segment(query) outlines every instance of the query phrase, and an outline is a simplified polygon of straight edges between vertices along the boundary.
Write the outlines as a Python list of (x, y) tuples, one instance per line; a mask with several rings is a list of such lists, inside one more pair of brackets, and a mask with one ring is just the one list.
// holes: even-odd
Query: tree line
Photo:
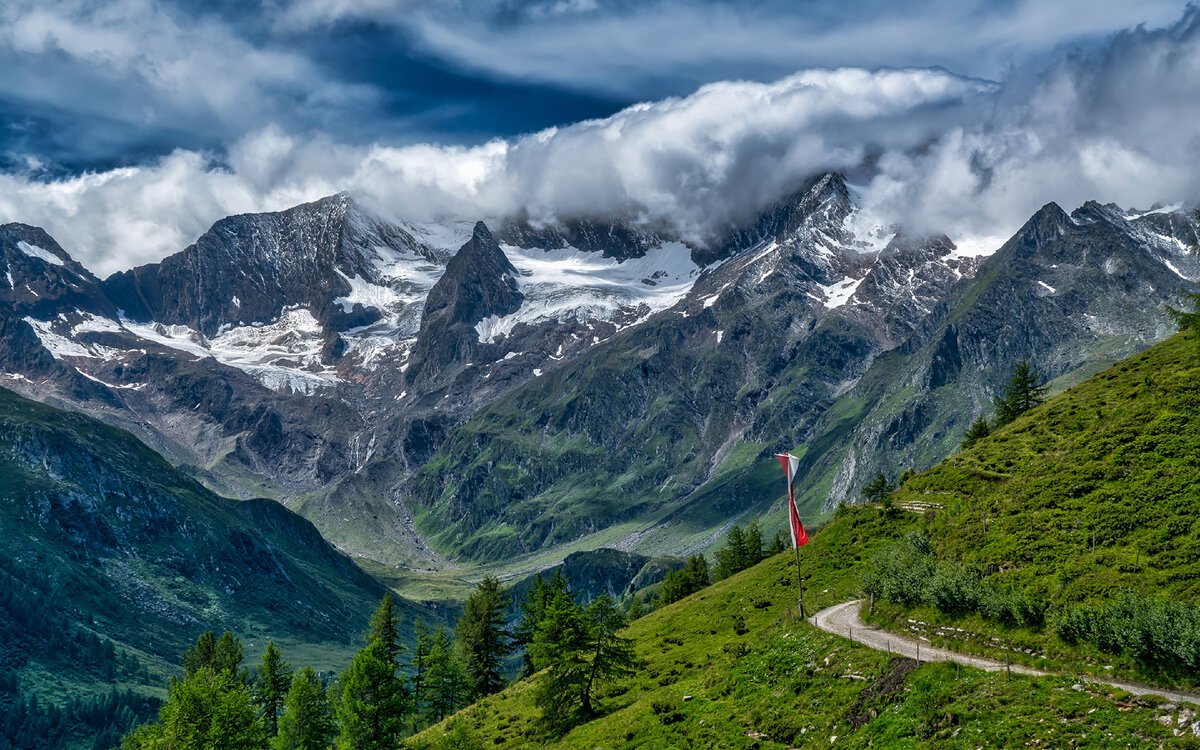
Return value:
[(123, 738), (121, 750), (209, 747), (239, 750), (369, 750), (398, 747), (401, 741), (424, 727), (441, 721), (462, 707), (506, 687), (506, 658), (518, 647), (526, 651), (522, 678), (544, 671), (535, 693), (546, 730), (560, 733), (576, 721), (597, 715), (597, 687), (630, 674), (637, 665), (631, 641), (618, 634), (627, 621), (614, 599), (604, 594), (585, 607), (560, 573), (547, 581), (538, 575), (519, 605), (521, 616), (510, 633), (504, 616), (511, 604), (511, 593), (494, 577), (486, 577), (474, 588), (452, 633), (440, 626), (434, 630), (419, 620), (414, 624), (415, 644), (410, 654), (400, 637), (400, 618), (392, 596), (387, 594), (371, 618), (363, 647), (339, 676), (326, 680), (309, 666), (295, 671), (274, 643), (269, 643), (253, 672), (242, 668), (243, 644), (231, 633), (205, 633), (183, 654), (183, 677), (171, 679), (168, 699), (155, 722), (141, 726)]

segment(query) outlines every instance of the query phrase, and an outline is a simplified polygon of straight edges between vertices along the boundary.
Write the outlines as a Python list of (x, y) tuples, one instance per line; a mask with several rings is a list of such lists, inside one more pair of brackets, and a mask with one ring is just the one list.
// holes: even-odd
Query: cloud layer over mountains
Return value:
[[(920, 230), (943, 230), (955, 238), (1004, 237), (1047, 200), (1072, 206), (1091, 198), (1144, 208), (1157, 201), (1197, 201), (1200, 187), (1200, 10), (1189, 7), (1179, 21), (1159, 29), (1136, 28), (1118, 33), (1102, 46), (1060, 54), (1010, 69), (998, 84), (937, 69), (811, 68), (770, 83), (731, 81), (704, 85), (691, 95), (631, 106), (608, 117), (475, 145), (388, 145), (331, 135), (337, 127), (292, 129), (280, 124), (262, 125), (209, 150), (183, 149), (130, 166), (50, 178), (16, 170), (0, 175), (0, 219), (43, 225), (86, 265), (102, 274), (159, 258), (186, 245), (216, 219), (232, 213), (278, 209), (346, 189), (382, 215), (411, 220), (494, 217), (526, 210), (539, 221), (582, 214), (620, 215), (676, 232), (700, 242), (794, 190), (807, 175), (822, 169), (843, 169), (861, 189), (867, 217)], [(234, 97), (268, 110), (275, 105), (255, 91), (217, 87), (178, 97), (180, 116), (202, 117), (195, 100)], [(304, 70), (305, 61), (234, 48), (229, 55), (289, 76)], [(47, 25), (7, 30), (26, 45), (67, 44), (62, 30)], [(370, 98), (369, 90), (306, 88), (304, 107), (324, 99)], [(106, 49), (82, 38), (73, 41), (100, 56), (120, 54), (127, 42), (113, 38)], [(223, 125), (220, 102), (202, 106), (221, 132), (238, 133), (238, 127)], [(333, 13), (311, 2), (311, 13), (293, 22), (313, 23)], [(156, 72), (162, 78), (191, 74), (171, 69)]]

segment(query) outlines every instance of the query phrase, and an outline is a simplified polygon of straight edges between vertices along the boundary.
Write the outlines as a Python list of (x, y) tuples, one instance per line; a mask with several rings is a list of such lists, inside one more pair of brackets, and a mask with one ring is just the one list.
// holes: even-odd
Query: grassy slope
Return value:
[[(999, 568), (993, 582), (1037, 592), (1054, 605), (1106, 597), (1123, 588), (1188, 599), (1200, 592), (1200, 370), (1195, 341), (1178, 336), (1106, 370), (906, 484), (896, 501), (938, 502), (943, 508), (922, 516), (905, 513), (890, 519), (874, 507), (847, 508), (802, 551), (810, 611), (857, 595), (858, 576), (873, 554), (909, 530), (923, 529), (942, 558)], [(1135, 701), (1071, 690), (1072, 679), (1003, 678), (966, 669), (959, 678), (950, 666), (926, 665), (904, 676), (883, 656), (787, 617), (795, 595), (789, 552), (635, 622), (627, 631), (647, 664), (643, 671), (604, 696), (604, 715), (550, 744), (559, 747), (734, 747), (827, 746), (836, 734), (842, 746), (918, 746), (930, 736), (945, 746), (1117, 746), (1155, 740), (1188, 744), (1155, 721), (1154, 699)], [(1190, 680), (1146, 674), (1129, 661), (1067, 647), (1048, 633), (1005, 629), (974, 617), (956, 622), (979, 637), (970, 642), (941, 640), (949, 645), (1004, 657), (993, 637), (1010, 646), (1043, 651), (1042, 658), (1019, 658), (1046, 666), (1179, 684)], [(525, 682), (461, 712), (459, 720), (498, 747), (518, 747), (545, 740), (537, 728), (532, 683)], [(880, 619), (903, 625), (912, 614), (934, 623), (946, 620), (927, 610), (904, 612), (881, 605)], [(881, 697), (873, 687), (887, 674), (900, 681), (898, 691)], [(413, 744), (436, 743), (447, 732), (445, 724), (423, 733)], [(743, 617), (748, 632), (735, 634), (734, 617)], [(1095, 530), (1096, 558), (1087, 550)], [(851, 732), (855, 714), (862, 726)]]
[[(532, 698), (536, 677), (468, 708), (451, 720), (465, 723), (487, 747), (609, 748), (613, 747), (748, 748), (829, 747), (837, 736), (836, 747), (921, 747), (933, 737), (943, 747), (1015, 746), (1132, 747), (1148, 740), (1173, 743), (1174, 735), (1155, 720), (1157, 699), (1135, 700), (1071, 690), (1072, 679), (1011, 678), (965, 669), (959, 677), (946, 665), (924, 665), (909, 673), (912, 662), (900, 662), (787, 617), (796, 593), (790, 552), (783, 554), (637, 621), (626, 632), (647, 664), (637, 676), (602, 691), (601, 716), (556, 740), (543, 736)], [(852, 569), (842, 566), (879, 536), (879, 514), (864, 508), (835, 532), (820, 535), (804, 552), (810, 579), (809, 606), (824, 606), (840, 600), (855, 586)], [(413, 747), (436, 747), (447, 738), (448, 723), (428, 729), (409, 743)], [(739, 636), (733, 627), (737, 617), (743, 618), (747, 632)]]
[[(897, 502), (932, 501), (944, 507), (922, 523), (941, 558), (1000, 569), (993, 582), (1036, 593), (1055, 607), (1075, 601), (1105, 600), (1123, 588), (1192, 602), (1200, 598), (1200, 451), (1200, 358), (1195, 340), (1180, 335), (1101, 372), (980, 443), (908, 482), (897, 495)], [(982, 637), (999, 637), (1017, 647), (1034, 651), (1032, 663), (1073, 670), (1114, 672), (1127, 677), (1195, 687), (1196, 681), (1185, 676), (1148, 673), (1127, 659), (1066, 646), (1050, 633), (1001, 628), (973, 617), (955, 623)], [(914, 614), (884, 607), (882, 621), (898, 622)], [(915, 613), (923, 620), (949, 624), (949, 620), (923, 608)], [(985, 650), (980, 637), (958, 645), (974, 651)], [(1090, 551), (1093, 532), (1097, 551)]]

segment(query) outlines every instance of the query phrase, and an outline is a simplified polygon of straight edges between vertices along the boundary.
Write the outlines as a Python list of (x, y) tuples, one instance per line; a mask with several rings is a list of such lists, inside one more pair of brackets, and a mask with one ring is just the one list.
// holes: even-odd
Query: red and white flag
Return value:
[(785, 472), (789, 497), (788, 506), (790, 527), (793, 546), (797, 547), (808, 543), (809, 539), (803, 525), (800, 520), (794, 498), (793, 484), (795, 475), (799, 467), (800, 460), (789, 453), (784, 453), (777, 456)]

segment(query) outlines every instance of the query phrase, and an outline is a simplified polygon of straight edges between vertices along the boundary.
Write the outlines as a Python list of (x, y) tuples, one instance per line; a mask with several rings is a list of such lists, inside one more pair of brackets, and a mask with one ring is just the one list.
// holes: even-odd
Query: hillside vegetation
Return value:
[[(642, 665), (635, 676), (608, 686), (596, 705), (602, 716), (557, 736), (543, 726), (534, 698), (543, 673), (517, 683), (407, 741), (410, 748), (488, 747), (641, 748), (920, 747), (935, 739), (942, 747), (1114, 747), (1185, 741), (1155, 719), (1163, 713), (1156, 698), (1136, 699), (1099, 690), (1074, 690), (1071, 679), (1038, 679), (1001, 675), (896, 659), (818, 630), (794, 617), (795, 582), (792, 553), (786, 552), (636, 621), (623, 634), (633, 640)], [(838, 534), (824, 534), (804, 549), (812, 609), (841, 601), (854, 587), (851, 567), (827, 562), (853, 562), (856, 548), (869, 549), (877, 520), (862, 512), (863, 522)]]
[[(1126, 672), (1129, 677), (1193, 686), (1200, 653), (1200, 399), (1200, 350), (1195, 339), (1181, 334), (1096, 375), (924, 473), (908, 480), (892, 499), (896, 505), (929, 508), (919, 522), (905, 518), (900, 526), (918, 525), (931, 550), (926, 556), (893, 547), (889, 556), (910, 556), (903, 566), (923, 565), (939, 579), (940, 593), (916, 597), (893, 591), (893, 605), (882, 610), (882, 622), (899, 623), (918, 613), (936, 623), (955, 624), (989, 638), (997, 637), (1049, 665), (1072, 669)], [(959, 644), (965, 648), (984, 648), (983, 639)], [(887, 567), (887, 554), (873, 561)]]

